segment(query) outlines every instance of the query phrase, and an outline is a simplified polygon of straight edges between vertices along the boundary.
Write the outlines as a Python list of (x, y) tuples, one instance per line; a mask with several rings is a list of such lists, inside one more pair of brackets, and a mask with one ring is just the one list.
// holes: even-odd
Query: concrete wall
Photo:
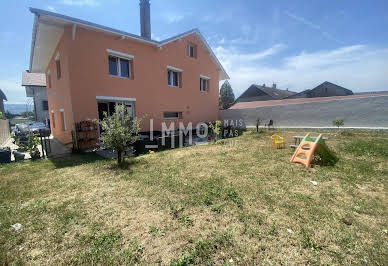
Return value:
[(7, 120), (0, 120), (0, 146), (4, 144), (9, 138), (10, 136), (9, 125), (9, 121)]
[(383, 127), (388, 128), (388, 96), (380, 96), (358, 99), (353, 99), (326, 101), (310, 103), (281, 105), (275, 106), (270, 106), (246, 109), (224, 110), (220, 111), (220, 118), (223, 120), (232, 120), (243, 119), (247, 127), (255, 127), (257, 117), (259, 117), (263, 124), (270, 119), (274, 120), (275, 127), (332, 127), (332, 120), (341, 118), (345, 119), (345, 127)]

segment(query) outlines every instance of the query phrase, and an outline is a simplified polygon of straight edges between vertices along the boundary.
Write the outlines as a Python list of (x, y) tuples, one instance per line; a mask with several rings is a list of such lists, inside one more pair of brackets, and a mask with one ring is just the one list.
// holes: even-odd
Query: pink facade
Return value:
[[(149, 118), (154, 119), (154, 130), (161, 130), (161, 122), (174, 122), (193, 123), (215, 121), (218, 117), (218, 102), (220, 67), (211, 55), (208, 48), (200, 36), (195, 32), (177, 39), (160, 47), (143, 42), (83, 27), (77, 27), (75, 31), (72, 26), (67, 25), (49, 62), (46, 69), (47, 83), (52, 85), (47, 86), (52, 135), (63, 143), (71, 142), (71, 132), (74, 128), (75, 122), (91, 119), (98, 119), (98, 102), (112, 101), (129, 103), (133, 108), (133, 112), (136, 117), (142, 119), (141, 127), (142, 131), (149, 131)], [(110, 75), (108, 57), (116, 54), (123, 55), (125, 59), (130, 58), (131, 78), (124, 78)], [(179, 87), (169, 86), (167, 75), (169, 68), (179, 71)], [(179, 112), (179, 119), (164, 119), (163, 112)], [(207, 79), (207, 87), (205, 91), (200, 89), (200, 77)], [(188, 56), (188, 44), (195, 48), (195, 57)], [(60, 78), (58, 78), (58, 60), (60, 65)]]

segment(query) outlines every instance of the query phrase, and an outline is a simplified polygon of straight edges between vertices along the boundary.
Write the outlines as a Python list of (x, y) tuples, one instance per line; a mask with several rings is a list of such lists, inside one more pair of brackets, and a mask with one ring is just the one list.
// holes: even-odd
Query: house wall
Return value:
[[(161, 122), (172, 123), (170, 122), (197, 123), (203, 121), (215, 121), (218, 117), (219, 69), (202, 43), (196, 35), (190, 35), (166, 45), (161, 48), (131, 40), (121, 40), (116, 36), (81, 28), (77, 28), (75, 40), (71, 38), (71, 27), (65, 29), (64, 37), (60, 46), (66, 47), (69, 58), (62, 66), (70, 71), (70, 80), (65, 84), (60, 85), (64, 87), (69, 86), (71, 91), (67, 97), (71, 99), (74, 121), (79, 121), (97, 118), (97, 105), (96, 96), (106, 96), (132, 98), (136, 98), (135, 107), (135, 115), (142, 119), (141, 128), (144, 132), (149, 130), (149, 119), (154, 118), (154, 130), (161, 130)], [(108, 69), (108, 55), (106, 48), (123, 53), (134, 55), (133, 66), (134, 79), (128, 79), (109, 76)], [(182, 69), (182, 88), (167, 86), (167, 65)], [(200, 92), (200, 75), (210, 77), (210, 88), (208, 92)], [(176, 120), (163, 120), (163, 115), (165, 111), (182, 112), (182, 119)], [(197, 59), (186, 56), (186, 46), (189, 42), (197, 45)]]
[[(71, 40), (71, 34), (67, 29), (61, 38), (54, 52), (46, 70), (47, 95), (49, 103), (49, 110), (51, 133), (56, 139), (63, 143), (68, 143), (72, 141), (71, 132), (74, 128), (72, 105), (71, 101), (72, 97), (70, 87), (70, 73), (69, 68), (70, 64), (69, 43)], [(57, 73), (55, 57), (59, 54), (61, 69), (61, 76), (59, 80), (57, 77)], [(63, 127), (61, 111), (62, 109), (64, 112), (64, 118), (66, 128)], [(51, 87), (49, 87), (49, 76), (51, 79)], [(51, 75), (47, 75), (49, 71)], [(53, 114), (54, 118), (55, 122), (53, 120)]]
[(34, 102), (35, 114), (36, 121), (45, 123), (47, 118), (49, 118), (49, 114), (48, 110), (44, 110), (43, 105), (43, 101), (47, 101), (48, 100), (47, 95), (47, 91), (46, 87), (39, 87), (33, 86), (35, 87), (26, 87), (27, 97), (33, 97)]

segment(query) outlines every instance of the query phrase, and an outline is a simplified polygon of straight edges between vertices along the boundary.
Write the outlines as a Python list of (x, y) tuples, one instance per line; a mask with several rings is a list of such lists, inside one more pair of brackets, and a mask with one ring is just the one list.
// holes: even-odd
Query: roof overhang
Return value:
[(192, 34), (197, 34), (208, 50), (210, 55), (218, 66), (219, 74), (220, 72), (219, 79), (223, 80), (230, 78), (201, 33), (198, 29), (194, 29), (170, 38), (160, 42), (129, 33), (118, 30), (71, 17), (39, 9), (30, 8), (30, 11), (35, 14), (32, 37), (30, 60), (30, 72), (44, 73), (51, 57), (64, 31), (64, 28), (69, 25), (75, 27), (83, 27), (119, 36), (122, 39), (129, 39), (134, 40), (152, 45), (156, 47), (161, 47), (174, 41), (185, 37)]

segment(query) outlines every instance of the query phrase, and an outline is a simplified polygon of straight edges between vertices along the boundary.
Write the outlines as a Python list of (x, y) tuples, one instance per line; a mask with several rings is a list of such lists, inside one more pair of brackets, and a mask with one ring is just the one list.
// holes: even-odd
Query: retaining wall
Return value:
[(232, 109), (220, 111), (220, 120), (234, 120), (243, 119), (247, 127), (255, 127), (257, 118), (259, 117), (262, 125), (270, 119), (274, 120), (275, 127), (288, 127), (292, 128), (297, 127), (332, 127), (332, 121), (335, 119), (345, 119), (345, 127), (368, 128), (384, 128), (388, 129), (388, 96), (373, 97), (357, 99), (350, 99), (327, 101), (307, 103), (269, 106), (245, 109)]

